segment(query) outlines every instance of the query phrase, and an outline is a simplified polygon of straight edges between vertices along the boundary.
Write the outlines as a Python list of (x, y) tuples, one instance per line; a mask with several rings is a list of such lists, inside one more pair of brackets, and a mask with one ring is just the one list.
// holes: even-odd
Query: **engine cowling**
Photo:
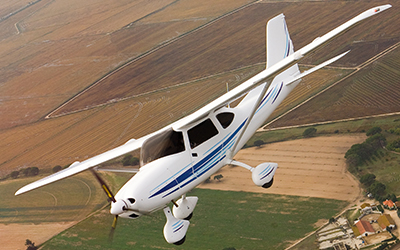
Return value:
[(274, 175), (279, 164), (275, 163), (267, 162), (259, 165), (255, 168), (252, 171), (252, 179), (254, 183), (258, 186), (264, 187), (267, 188), (271, 186), (272, 184)]

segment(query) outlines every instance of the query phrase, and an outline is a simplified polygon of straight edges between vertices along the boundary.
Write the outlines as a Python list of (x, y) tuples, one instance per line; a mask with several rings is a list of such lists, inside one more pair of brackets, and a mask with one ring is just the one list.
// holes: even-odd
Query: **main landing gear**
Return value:
[(173, 214), (169, 207), (165, 207), (163, 211), (166, 217), (167, 221), (164, 227), (163, 233), (166, 241), (171, 244), (180, 245), (184, 243), (186, 238), (186, 234), (190, 224), (189, 220), (190, 220), (193, 214), (193, 211), (198, 201), (198, 197), (186, 197), (186, 195), (183, 195), (182, 198), (177, 201), (176, 202), (172, 201), (174, 205), (173, 210)]
[(278, 164), (269, 162), (263, 163), (254, 168), (244, 163), (233, 160), (230, 164), (243, 167), (251, 171), (252, 173), (252, 179), (254, 183), (258, 186), (265, 188), (268, 188), (272, 186), (273, 182), (273, 178), (275, 173), (278, 166)]

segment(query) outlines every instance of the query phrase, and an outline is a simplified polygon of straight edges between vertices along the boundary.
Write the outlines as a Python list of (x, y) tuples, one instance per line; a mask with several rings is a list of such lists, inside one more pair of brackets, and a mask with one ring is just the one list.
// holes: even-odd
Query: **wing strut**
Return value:
[(231, 149), (231, 153), (235, 152), (236, 148), (242, 137), (247, 128), (255, 114), (262, 100), (266, 93), (272, 81), (273, 80), (269, 80), (263, 84), (265, 85), (259, 95), (257, 100), (253, 107), (253, 109), (250, 114), (244, 126), (241, 130), (235, 143)]

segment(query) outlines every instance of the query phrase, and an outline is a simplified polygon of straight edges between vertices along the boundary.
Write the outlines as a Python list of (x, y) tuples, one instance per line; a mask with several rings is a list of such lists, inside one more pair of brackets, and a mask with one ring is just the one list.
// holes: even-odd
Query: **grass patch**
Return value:
[[(258, 132), (248, 141), (246, 145), (253, 146), (255, 140), (262, 140), (266, 143), (270, 143), (291, 140), (303, 138), (303, 133), (307, 128), (311, 127), (315, 127), (317, 130), (316, 136), (321, 135), (347, 134), (352, 133), (365, 133), (369, 129), (373, 127), (381, 127), (384, 131), (389, 129), (400, 125), (400, 115), (393, 115), (395, 116), (380, 117), (370, 118), (351, 121), (337, 122), (326, 124), (317, 125), (282, 129), (273, 130), (269, 130), (264, 132)], [(385, 134), (390, 141), (390, 134)]]
[(46, 222), (64, 222), (80, 220), (92, 212), (97, 210), (106, 204), (106, 198), (99, 188), (97, 183), (90, 173), (84, 173), (52, 184), (19, 196), (13, 195), (17, 190), (25, 185), (45, 176), (40, 176), (29, 178), (24, 178), (0, 182), (0, 223), (31, 223), (38, 224)]
[[(328, 219), (345, 207), (347, 203), (342, 201), (266, 194), (196, 189), (190, 195), (197, 195), (200, 200), (195, 210), (185, 244), (179, 247), (179, 249), (222, 249), (228, 247), (239, 249), (283, 249), (293, 241), (302, 237), (307, 233), (315, 229), (313, 224), (322, 218)], [(74, 249), (78, 246), (82, 249), (129, 249), (133, 247), (137, 249), (178, 249), (178, 247), (165, 242), (162, 231), (165, 223), (165, 219), (162, 211), (155, 212), (154, 217), (143, 217), (137, 220), (120, 219), (115, 234), (113, 243), (108, 242), (108, 234), (113, 218), (109, 213), (107, 208), (96, 214), (50, 240), (44, 244), (44, 249)]]
[(312, 249), (319, 249), (319, 245), (318, 247), (316, 236), (315, 233), (305, 239), (295, 246), (296, 247), (291, 248), (291, 250), (295, 250)]

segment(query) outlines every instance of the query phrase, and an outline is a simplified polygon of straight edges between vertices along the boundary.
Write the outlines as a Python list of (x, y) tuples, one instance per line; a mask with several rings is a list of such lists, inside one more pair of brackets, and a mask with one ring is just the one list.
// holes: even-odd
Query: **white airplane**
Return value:
[[(367, 10), (359, 15), (295, 52), (289, 34), (283, 13), (268, 21), (267, 27), (267, 64), (265, 70), (193, 113), (153, 133), (136, 140), (132, 139), (118, 147), (82, 162), (75, 162), (66, 169), (27, 185), (18, 190), (15, 196), (90, 169), (98, 180), (112, 203), (110, 213), (115, 215), (111, 232), (114, 231), (118, 217), (135, 218), (163, 209), (167, 220), (164, 229), (164, 237), (168, 243), (182, 244), (185, 240), (191, 217), (198, 200), (198, 197), (186, 197), (186, 193), (199, 185), (224, 166), (229, 164), (244, 167), (252, 172), (252, 179), (256, 185), (266, 188), (271, 187), (278, 164), (269, 162), (260, 164), (254, 168), (233, 159), (236, 154), (276, 108), (305, 76), (343, 57), (348, 51), (302, 73), (298, 69), (298, 61), (361, 21), (390, 8), (392, 5), (384, 5)], [(140, 170), (114, 195), (95, 171), (97, 166), (112, 159), (122, 156), (137, 149), (141, 149)], [(230, 103), (244, 96), (236, 107), (230, 107)], [(173, 202), (173, 214), (167, 205)]]

